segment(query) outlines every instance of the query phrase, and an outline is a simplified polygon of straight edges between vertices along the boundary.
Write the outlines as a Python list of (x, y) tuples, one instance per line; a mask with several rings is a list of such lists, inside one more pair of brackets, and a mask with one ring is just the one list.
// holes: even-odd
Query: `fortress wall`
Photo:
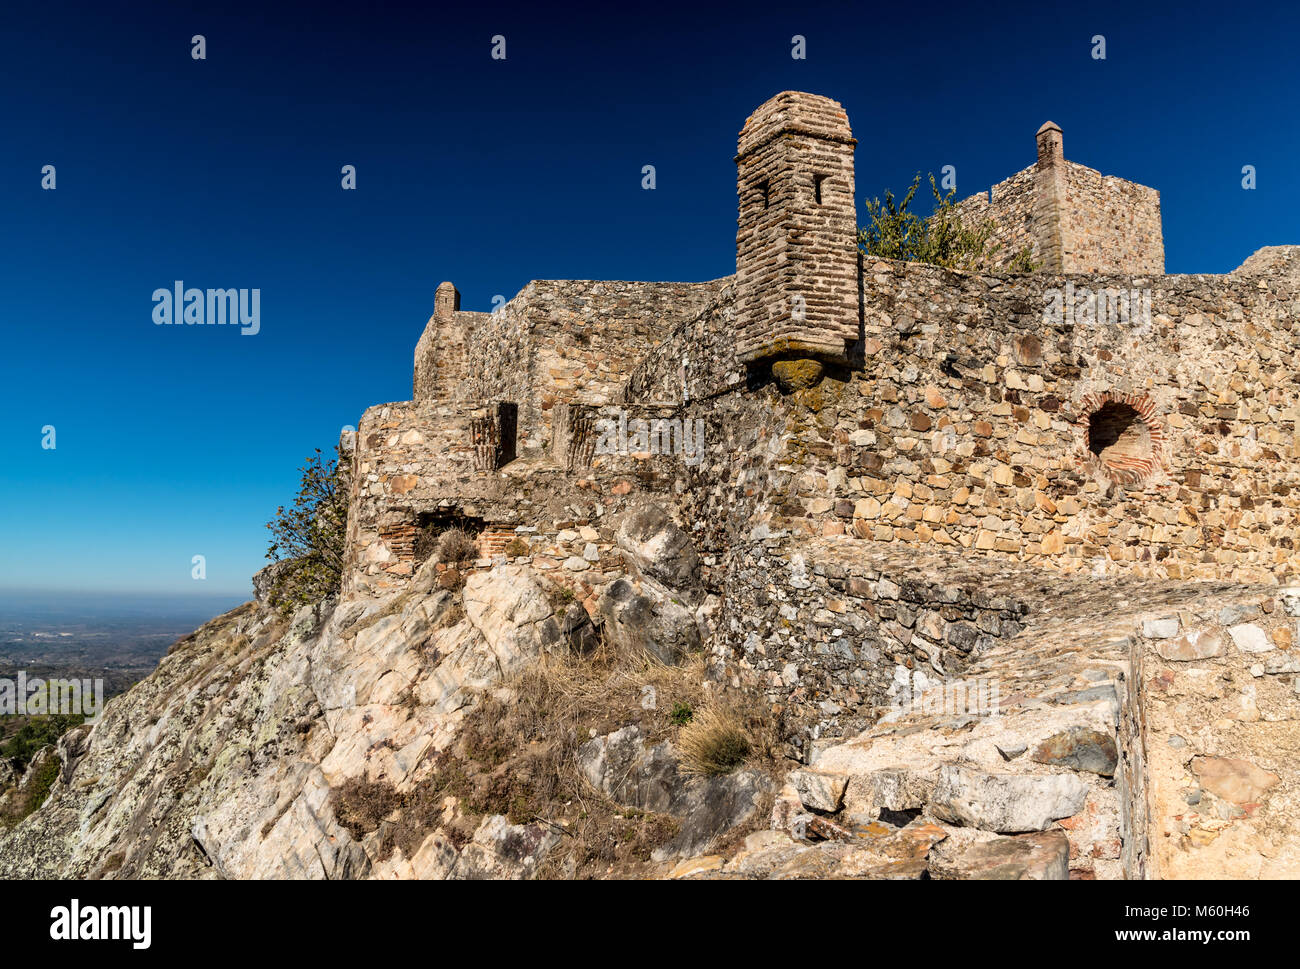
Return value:
[(736, 331), (738, 310), (733, 279), (728, 278), (719, 292), (717, 299), (697, 315), (678, 324), (630, 373), (621, 396), (622, 400), (631, 403), (648, 401), (665, 402), (694, 401), (745, 386), (746, 368), (737, 355)]
[(414, 572), (411, 543), (416, 522), (412, 511), (423, 499), (438, 498), (459, 492), (451, 483), (474, 479), (481, 459), (475, 445), (475, 422), (487, 416), (484, 408), (438, 401), (413, 401), (373, 406), (364, 413), (358, 425), (353, 465), (345, 592), (365, 586), (380, 591), (404, 583)]
[(1169, 613), (1159, 624), (1145, 624), (1135, 648), (1141, 657), (1142, 744), (1145, 754), (1145, 790), (1133, 806), (1149, 845), (1146, 878), (1280, 879), (1300, 876), (1300, 851), (1293, 836), (1300, 821), (1300, 771), (1290, 753), (1300, 741), (1300, 695), (1296, 688), (1300, 662), (1293, 647), (1300, 608), (1300, 588), (1289, 587), (1216, 610), (1197, 600)]
[(345, 591), (379, 593), (405, 587), (423, 559), (416, 553), (421, 529), (458, 525), (480, 535), (478, 568), (487, 568), (502, 556), (527, 563), (571, 588), (579, 601), (591, 600), (596, 589), (623, 571), (622, 559), (613, 542), (613, 521), (625, 510), (650, 498), (669, 504), (696, 445), (694, 425), (684, 435), (681, 414), (676, 406), (556, 405), (560, 441), (555, 452), (499, 465), (491, 428), (496, 408), (434, 401), (383, 404), (367, 410), (359, 424), (354, 452)]
[(1152, 188), (1112, 176), (1104, 176), (1098, 171), (1073, 162), (1065, 162), (1061, 214), (1062, 266), (1069, 272), (1125, 272), (1163, 274), (1164, 256), (1159, 192)]
[(1064, 159), (1060, 129), (1049, 123), (1038, 133), (1039, 162), (992, 187), (990, 199), (984, 192), (963, 200), (955, 208), (963, 220), (993, 220), (994, 228), (991, 243), (1000, 247), (992, 265), (1004, 267), (1028, 245), (1039, 269), (1049, 272), (1094, 273), (1164, 273), (1164, 256), (1159, 192)]
[(562, 403), (604, 404), (616, 398), (629, 372), (682, 320), (695, 316), (716, 297), (723, 281), (696, 283), (549, 281), (532, 281), (521, 293), (499, 310), (476, 321), (468, 337), (468, 393), (471, 398), (487, 401), (507, 400), (519, 404), (519, 456), (544, 454), (551, 447), (553, 407)]
[(413, 400), (468, 401), (470, 367), (469, 348), (469, 337), (474, 330), (487, 321), (489, 314), (454, 310), (446, 320), (431, 317), (417, 344), (415, 352), (413, 375)]
[(991, 190), (971, 196), (956, 204), (955, 210), (963, 220), (973, 222), (991, 219), (995, 226), (989, 245), (998, 247), (997, 256), (991, 263), (996, 267), (1004, 267), (1028, 246), (1034, 261), (1040, 264), (1044, 261), (1040, 239), (1041, 228), (1035, 219), (1037, 196), (1036, 168), (1031, 166), (994, 185)]
[[(806, 406), (789, 409), (779, 459), (796, 471), (778, 511), (790, 527), (813, 536), (846, 532), (879, 542), (960, 547), (979, 555), (1038, 561), (1069, 571), (1126, 571), (1158, 577), (1273, 581), (1300, 568), (1297, 538), (1300, 478), (1296, 432), (1298, 386), (1293, 364), (1300, 291), (1288, 280), (1225, 276), (1118, 277), (990, 276), (882, 261), (867, 267), (865, 370), (797, 394)], [(1044, 325), (1045, 294), (1066, 293), (1068, 282), (1080, 297), (1085, 288), (1150, 291), (1151, 326), (1089, 323), (1080, 309), (1075, 322)], [(1090, 437), (1117, 433), (1109, 418), (1126, 406), (1138, 415), (1111, 446), (1094, 455)]]

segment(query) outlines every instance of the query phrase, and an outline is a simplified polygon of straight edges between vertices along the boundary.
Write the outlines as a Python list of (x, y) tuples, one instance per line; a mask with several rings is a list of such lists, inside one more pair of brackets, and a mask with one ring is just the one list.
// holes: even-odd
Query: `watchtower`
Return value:
[(748, 118), (740, 134), (736, 159), (739, 210), (737, 240), (738, 355), (743, 362), (808, 357), (834, 362), (848, 361), (848, 349), (858, 340), (859, 320), (857, 234), (853, 156), (855, 144), (844, 107), (832, 99), (801, 92), (785, 91), (765, 102)]

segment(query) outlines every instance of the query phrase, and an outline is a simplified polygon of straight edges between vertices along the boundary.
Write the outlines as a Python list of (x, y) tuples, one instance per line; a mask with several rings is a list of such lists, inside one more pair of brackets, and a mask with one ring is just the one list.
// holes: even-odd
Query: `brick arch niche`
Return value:
[(1090, 469), (1100, 473), (1116, 484), (1127, 487), (1144, 484), (1152, 478), (1159, 464), (1159, 457), (1164, 441), (1163, 427), (1155, 415), (1155, 404), (1148, 395), (1124, 394), (1089, 394), (1081, 402), (1085, 460)]

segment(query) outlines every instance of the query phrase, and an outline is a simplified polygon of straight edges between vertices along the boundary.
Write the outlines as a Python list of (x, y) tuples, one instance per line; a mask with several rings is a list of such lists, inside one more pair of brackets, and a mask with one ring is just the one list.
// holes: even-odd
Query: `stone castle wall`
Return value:
[(1092, 168), (1066, 161), (1061, 217), (1062, 264), (1064, 271), (1110, 273), (1118, 271), (1159, 274), (1164, 273), (1164, 256), (1159, 192), (1154, 189), (1112, 176), (1105, 176)]
[(956, 208), (960, 216), (973, 222), (992, 221), (995, 228), (990, 240), (990, 247), (996, 247), (996, 254), (991, 262), (992, 267), (1005, 267), (1020, 254), (1027, 249), (1036, 264), (1042, 265), (1047, 257), (1044, 251), (1048, 244), (1043, 236), (1042, 227), (1036, 219), (1037, 189), (1037, 168), (1030, 167), (996, 184), (989, 191), (980, 193), (958, 202)]
[[(874, 541), (961, 546), (972, 554), (1042, 561), (1069, 571), (1126, 570), (1159, 577), (1270, 580), (1300, 567), (1295, 530), (1300, 491), (1297, 439), (1297, 379), (1291, 362), (1300, 292), (1292, 281), (1228, 276), (1127, 277), (964, 274), (883, 261), (867, 267), (865, 369), (806, 393), (806, 407), (785, 444), (785, 460), (802, 470), (784, 507), (811, 536), (849, 531)], [(1151, 324), (1089, 323), (1080, 308), (1075, 322), (1044, 325), (1044, 308), (1053, 293), (1080, 295), (1100, 290), (1150, 291)], [(1132, 419), (1119, 440), (1105, 447), (1110, 417), (1128, 408)]]
[[(1275, 753), (1291, 747), (1300, 593), (1284, 587), (1300, 569), (1300, 387), (1293, 364), (1300, 307), (1300, 247), (1266, 247), (1230, 276), (1164, 276), (1158, 193), (1064, 160), (1059, 127), (1040, 128), (1036, 164), (960, 205), (964, 214), (995, 219), (1004, 263), (1028, 246), (1044, 272), (960, 272), (859, 256), (852, 240), (853, 142), (842, 107), (829, 100), (787, 91), (756, 110), (740, 135), (737, 275), (704, 283), (534, 281), (496, 313), (463, 313), (453, 286), (443, 283), (415, 354), (414, 400), (372, 407), (361, 419), (353, 448), (346, 593), (403, 589), (439, 529), (462, 526), (477, 538), (477, 560), (443, 568), (440, 581), (509, 560), (545, 575), (612, 635), (618, 602), (673, 612), (703, 641), (712, 678), (770, 699), (788, 755), (826, 772), (854, 745), (916, 744), (917, 766), (960, 754), (949, 779), (961, 782), (971, 750), (989, 758), (999, 783), (1069, 786), (1081, 800), (1062, 822), (1077, 877), (1195, 876), (1182, 846), (1208, 847), (1221, 870), (1248, 877), (1281, 851), (1276, 823), (1254, 824), (1259, 798), (1271, 790), (1270, 817), (1289, 817), (1296, 782)], [(960, 746), (973, 718), (890, 713), (900, 671), (998, 681), (1013, 728), (996, 739), (1031, 737), (1013, 762), (978, 738)], [(658, 599), (619, 523), (644, 514), (658, 505), (690, 541), (691, 576)], [(850, 781), (844, 804), (879, 808), (870, 778)], [(1081, 749), (1055, 741), (1087, 734)], [(975, 733), (1004, 730), (985, 719)]]
[(493, 314), (475, 314), (466, 339), (467, 368), (464, 379), (466, 399), (515, 402), (518, 406), (518, 453), (521, 457), (541, 455), (551, 448), (553, 407), (563, 403), (605, 404), (617, 398), (630, 371), (682, 320), (698, 314), (715, 297), (723, 281), (699, 283), (658, 283), (537, 280)]
[(719, 291), (716, 299), (697, 315), (681, 322), (673, 329), (664, 334), (662, 343), (637, 364), (630, 372), (621, 395), (625, 402), (651, 401), (680, 403), (710, 398), (744, 386), (747, 378), (746, 365), (739, 359), (735, 335), (739, 310), (733, 280), (727, 279)]
[(992, 245), (997, 247), (990, 266), (1004, 268), (1027, 248), (1038, 270), (1052, 272), (1164, 274), (1164, 254), (1159, 193), (1154, 189), (1102, 173), (1064, 158), (1061, 129), (1048, 121), (1037, 133), (1037, 163), (993, 186), (991, 190), (964, 199), (955, 206), (960, 218), (993, 222)]

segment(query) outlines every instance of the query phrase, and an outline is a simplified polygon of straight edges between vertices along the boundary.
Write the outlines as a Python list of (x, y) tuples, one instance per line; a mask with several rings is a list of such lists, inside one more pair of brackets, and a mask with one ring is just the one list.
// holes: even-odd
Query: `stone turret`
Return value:
[(436, 288), (433, 313), (416, 347), (414, 363), (413, 395), (416, 400), (448, 400), (459, 399), (465, 378), (467, 324), (460, 315), (460, 293), (450, 281), (444, 281)]
[(837, 362), (848, 360), (848, 348), (858, 339), (859, 323), (853, 138), (846, 113), (837, 101), (808, 93), (787, 91), (776, 95), (753, 112), (740, 133), (736, 159), (739, 208), (737, 242), (738, 356), (748, 365), (767, 359), (812, 358)]

